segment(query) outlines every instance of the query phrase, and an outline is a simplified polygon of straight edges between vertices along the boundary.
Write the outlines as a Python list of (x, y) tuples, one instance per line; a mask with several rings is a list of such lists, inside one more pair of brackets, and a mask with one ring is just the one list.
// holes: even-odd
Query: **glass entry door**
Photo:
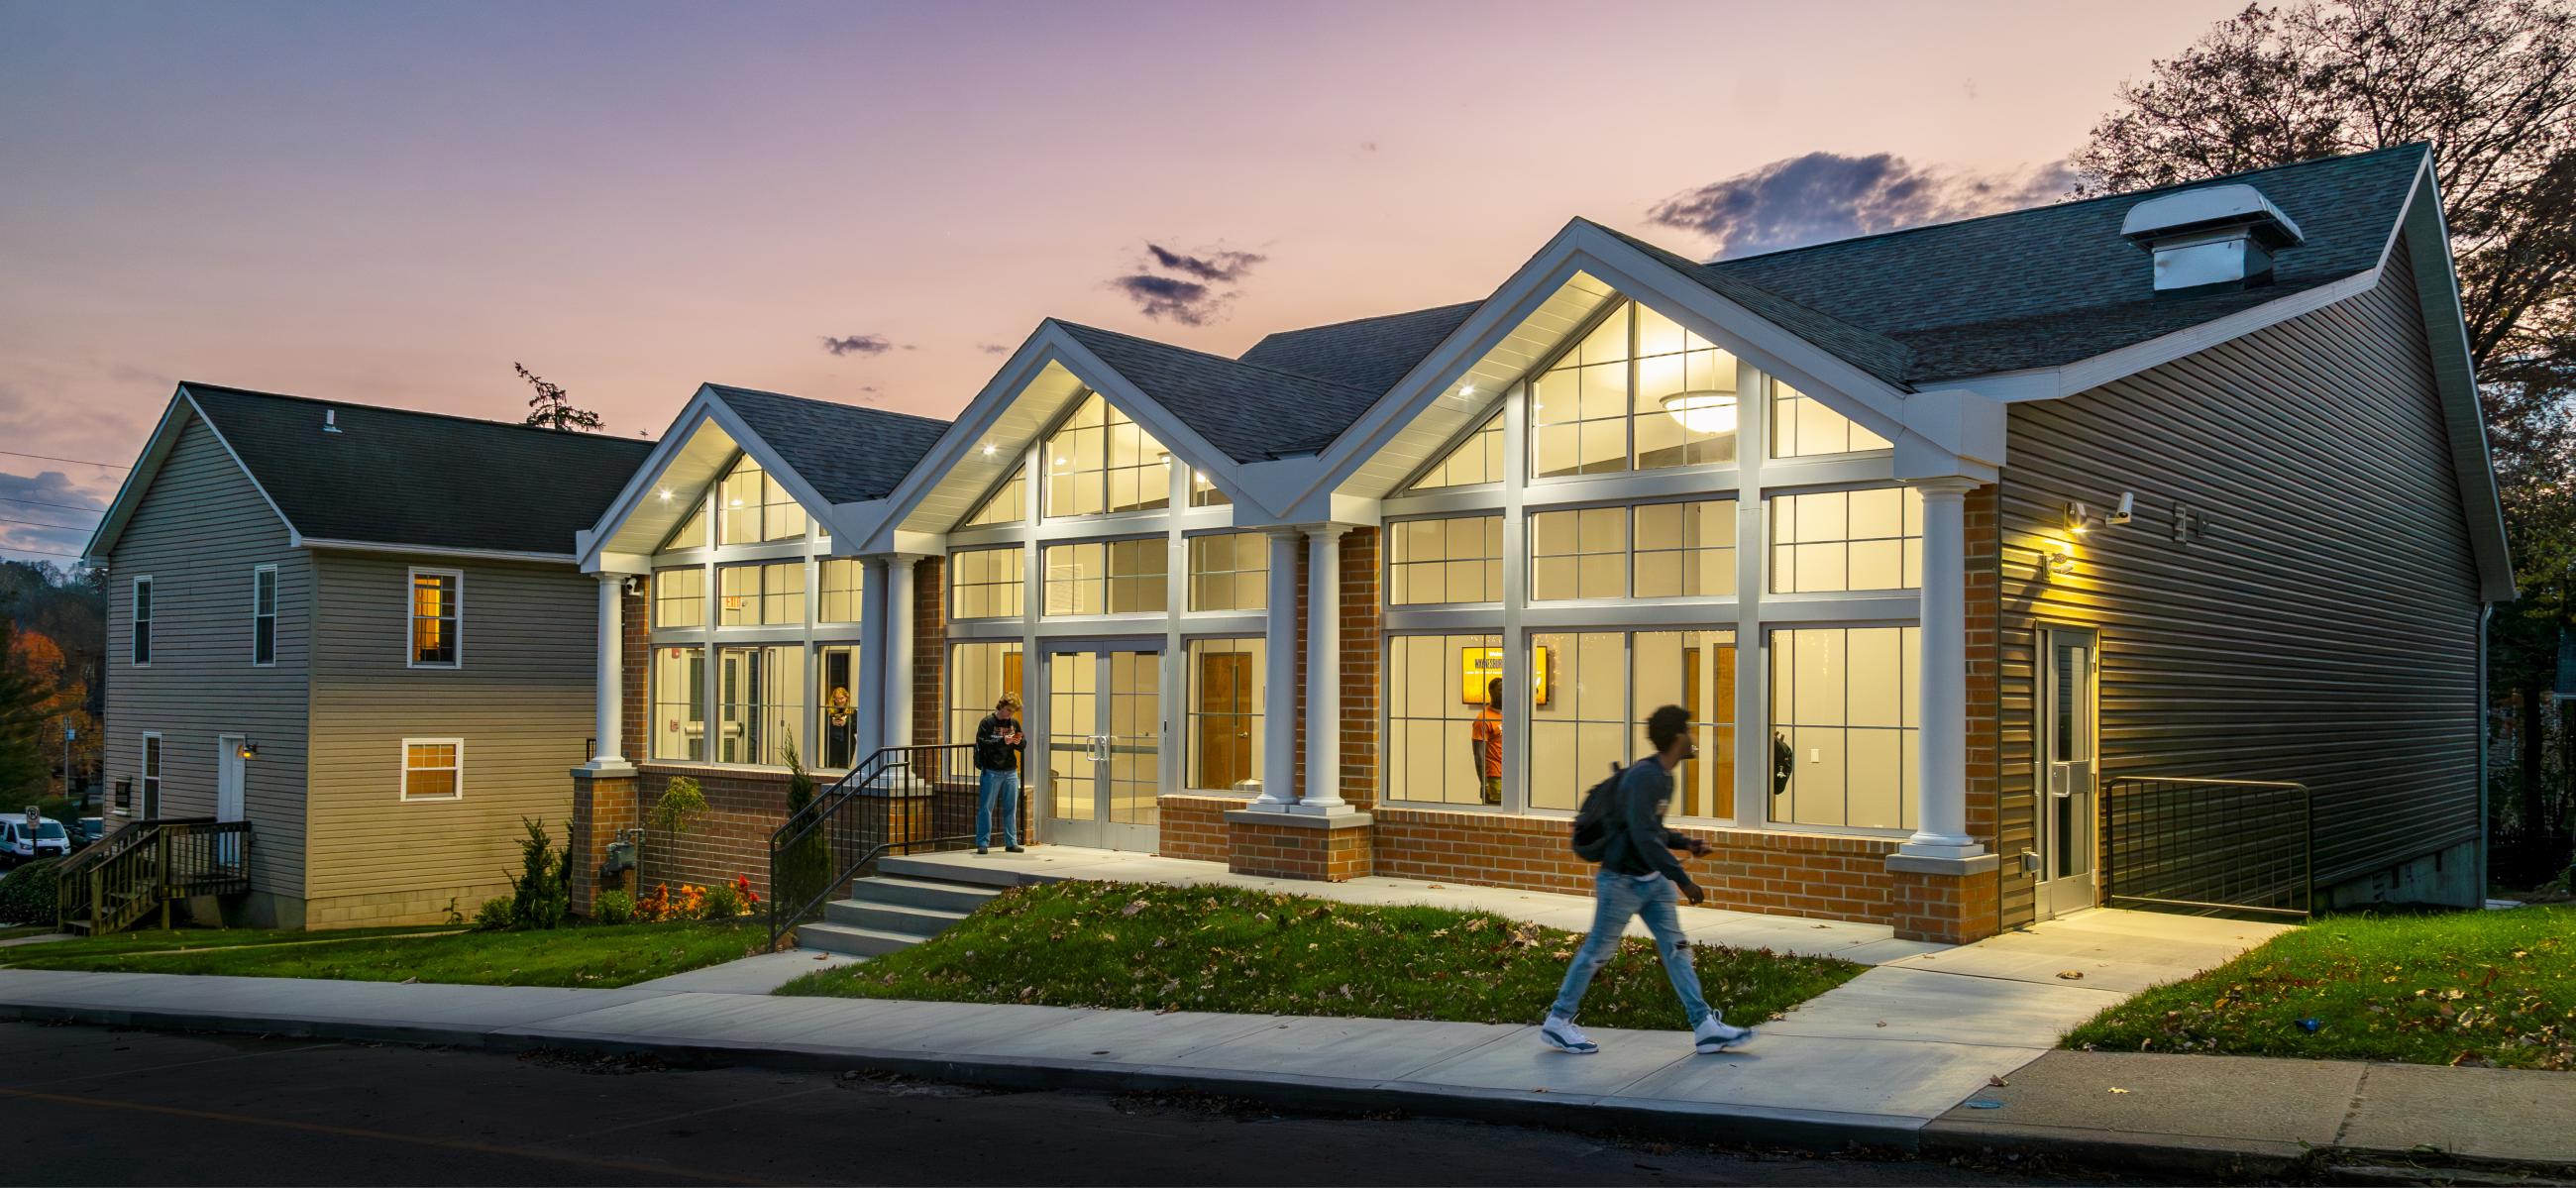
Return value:
[(2035, 897), (2038, 916), (2044, 919), (2097, 904), (2095, 869), (2098, 810), (2097, 637), (2088, 631), (2047, 630), (2045, 636), (2041, 687), (2039, 831), (2043, 869)]
[(1116, 649), (1053, 652), (1047, 657), (1048, 705), (1045, 800), (1049, 813), (1048, 839), (1059, 844), (1148, 852), (1157, 848), (1162, 734), (1161, 653), (1155, 650)]

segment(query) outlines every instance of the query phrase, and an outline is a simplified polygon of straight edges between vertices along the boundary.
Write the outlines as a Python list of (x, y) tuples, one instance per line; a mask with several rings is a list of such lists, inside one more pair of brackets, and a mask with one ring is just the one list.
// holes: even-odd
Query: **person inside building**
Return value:
[(1497, 805), (1501, 804), (1501, 780), (1503, 745), (1503, 723), (1501, 712), (1503, 682), (1500, 677), (1488, 681), (1486, 704), (1479, 712), (1471, 728), (1471, 767), (1479, 781), (1482, 804)]

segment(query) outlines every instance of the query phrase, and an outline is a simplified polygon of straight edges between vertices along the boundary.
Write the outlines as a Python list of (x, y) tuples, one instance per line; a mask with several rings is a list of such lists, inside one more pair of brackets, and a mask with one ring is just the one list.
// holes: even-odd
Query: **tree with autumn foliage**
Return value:
[(2550, 0), (2342, 0), (2289, 7), (2250, 5), (2121, 90), (2118, 103), (2074, 157), (2080, 197), (2117, 193), (2402, 144), (2431, 143), (2520, 591), (2517, 602), (2496, 608), (2490, 643), (2490, 686), (2516, 703), (2514, 781), (2498, 800), (2495, 860), (2498, 879), (2535, 884), (2566, 868), (2576, 831), (2576, 704), (2562, 707), (2555, 772), (2544, 742), (2562, 634), (2576, 627), (2576, 13)]

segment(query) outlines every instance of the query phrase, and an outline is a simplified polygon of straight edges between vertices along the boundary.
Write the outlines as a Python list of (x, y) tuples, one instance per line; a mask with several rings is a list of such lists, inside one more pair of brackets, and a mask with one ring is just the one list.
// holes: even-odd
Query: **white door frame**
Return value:
[[(1158, 796), (1163, 786), (1161, 755), (1172, 745), (1173, 691), (1160, 663), (1168, 649), (1162, 636), (1144, 637), (1084, 637), (1041, 640), (1034, 677), (1024, 661), (1023, 685), (1036, 685), (1039, 691), (1032, 700), (1045, 705), (1045, 716), (1035, 734), (1038, 748), (1024, 769), (1024, 794), (1033, 797), (1033, 819), (1049, 843), (1151, 853), (1159, 844), (1159, 825), (1124, 825), (1109, 821), (1103, 774), (1095, 774), (1087, 782), (1093, 799), (1091, 820), (1056, 819), (1053, 780), (1057, 731), (1054, 721), (1054, 660), (1061, 655), (1091, 655), (1098, 665), (1091, 696), (1096, 700), (1094, 744), (1103, 748), (1112, 745), (1107, 734), (1112, 656), (1120, 652), (1157, 657), (1156, 715), (1153, 736), (1157, 756), (1153, 771)], [(1094, 752), (1068, 762), (1099, 762)], [(1026, 776), (1044, 773), (1042, 781), (1030, 781)]]
[(247, 762), (241, 752), (247, 740), (244, 734), (223, 734), (218, 736), (217, 776), (214, 815), (218, 822), (246, 821), (246, 798)]
[[(2042, 626), (2039, 631), (2038, 705), (2034, 723), (2035, 827), (2041, 866), (2034, 892), (2034, 916), (2044, 920), (2099, 904), (2098, 837), (2100, 813), (2099, 707), (2100, 633), (2091, 629)], [(2081, 649), (2080, 670), (2061, 672), (2061, 650)]]

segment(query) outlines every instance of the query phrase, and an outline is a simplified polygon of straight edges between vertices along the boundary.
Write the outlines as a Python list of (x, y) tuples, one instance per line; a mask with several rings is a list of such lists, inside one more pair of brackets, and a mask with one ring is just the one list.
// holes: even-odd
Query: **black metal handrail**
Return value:
[(2104, 903), (2203, 911), (2229, 911), (2305, 918), (2313, 912), (2314, 828), (2312, 795), (2305, 785), (2293, 782), (2123, 775), (2105, 781)]
[[(769, 848), (769, 921), (772, 946), (828, 902), (843, 895), (845, 887), (882, 856), (963, 848), (972, 843), (979, 779), (970, 744), (882, 748), (825, 789), (772, 833)], [(1021, 809), (1025, 821), (1028, 807), (1024, 796)]]

